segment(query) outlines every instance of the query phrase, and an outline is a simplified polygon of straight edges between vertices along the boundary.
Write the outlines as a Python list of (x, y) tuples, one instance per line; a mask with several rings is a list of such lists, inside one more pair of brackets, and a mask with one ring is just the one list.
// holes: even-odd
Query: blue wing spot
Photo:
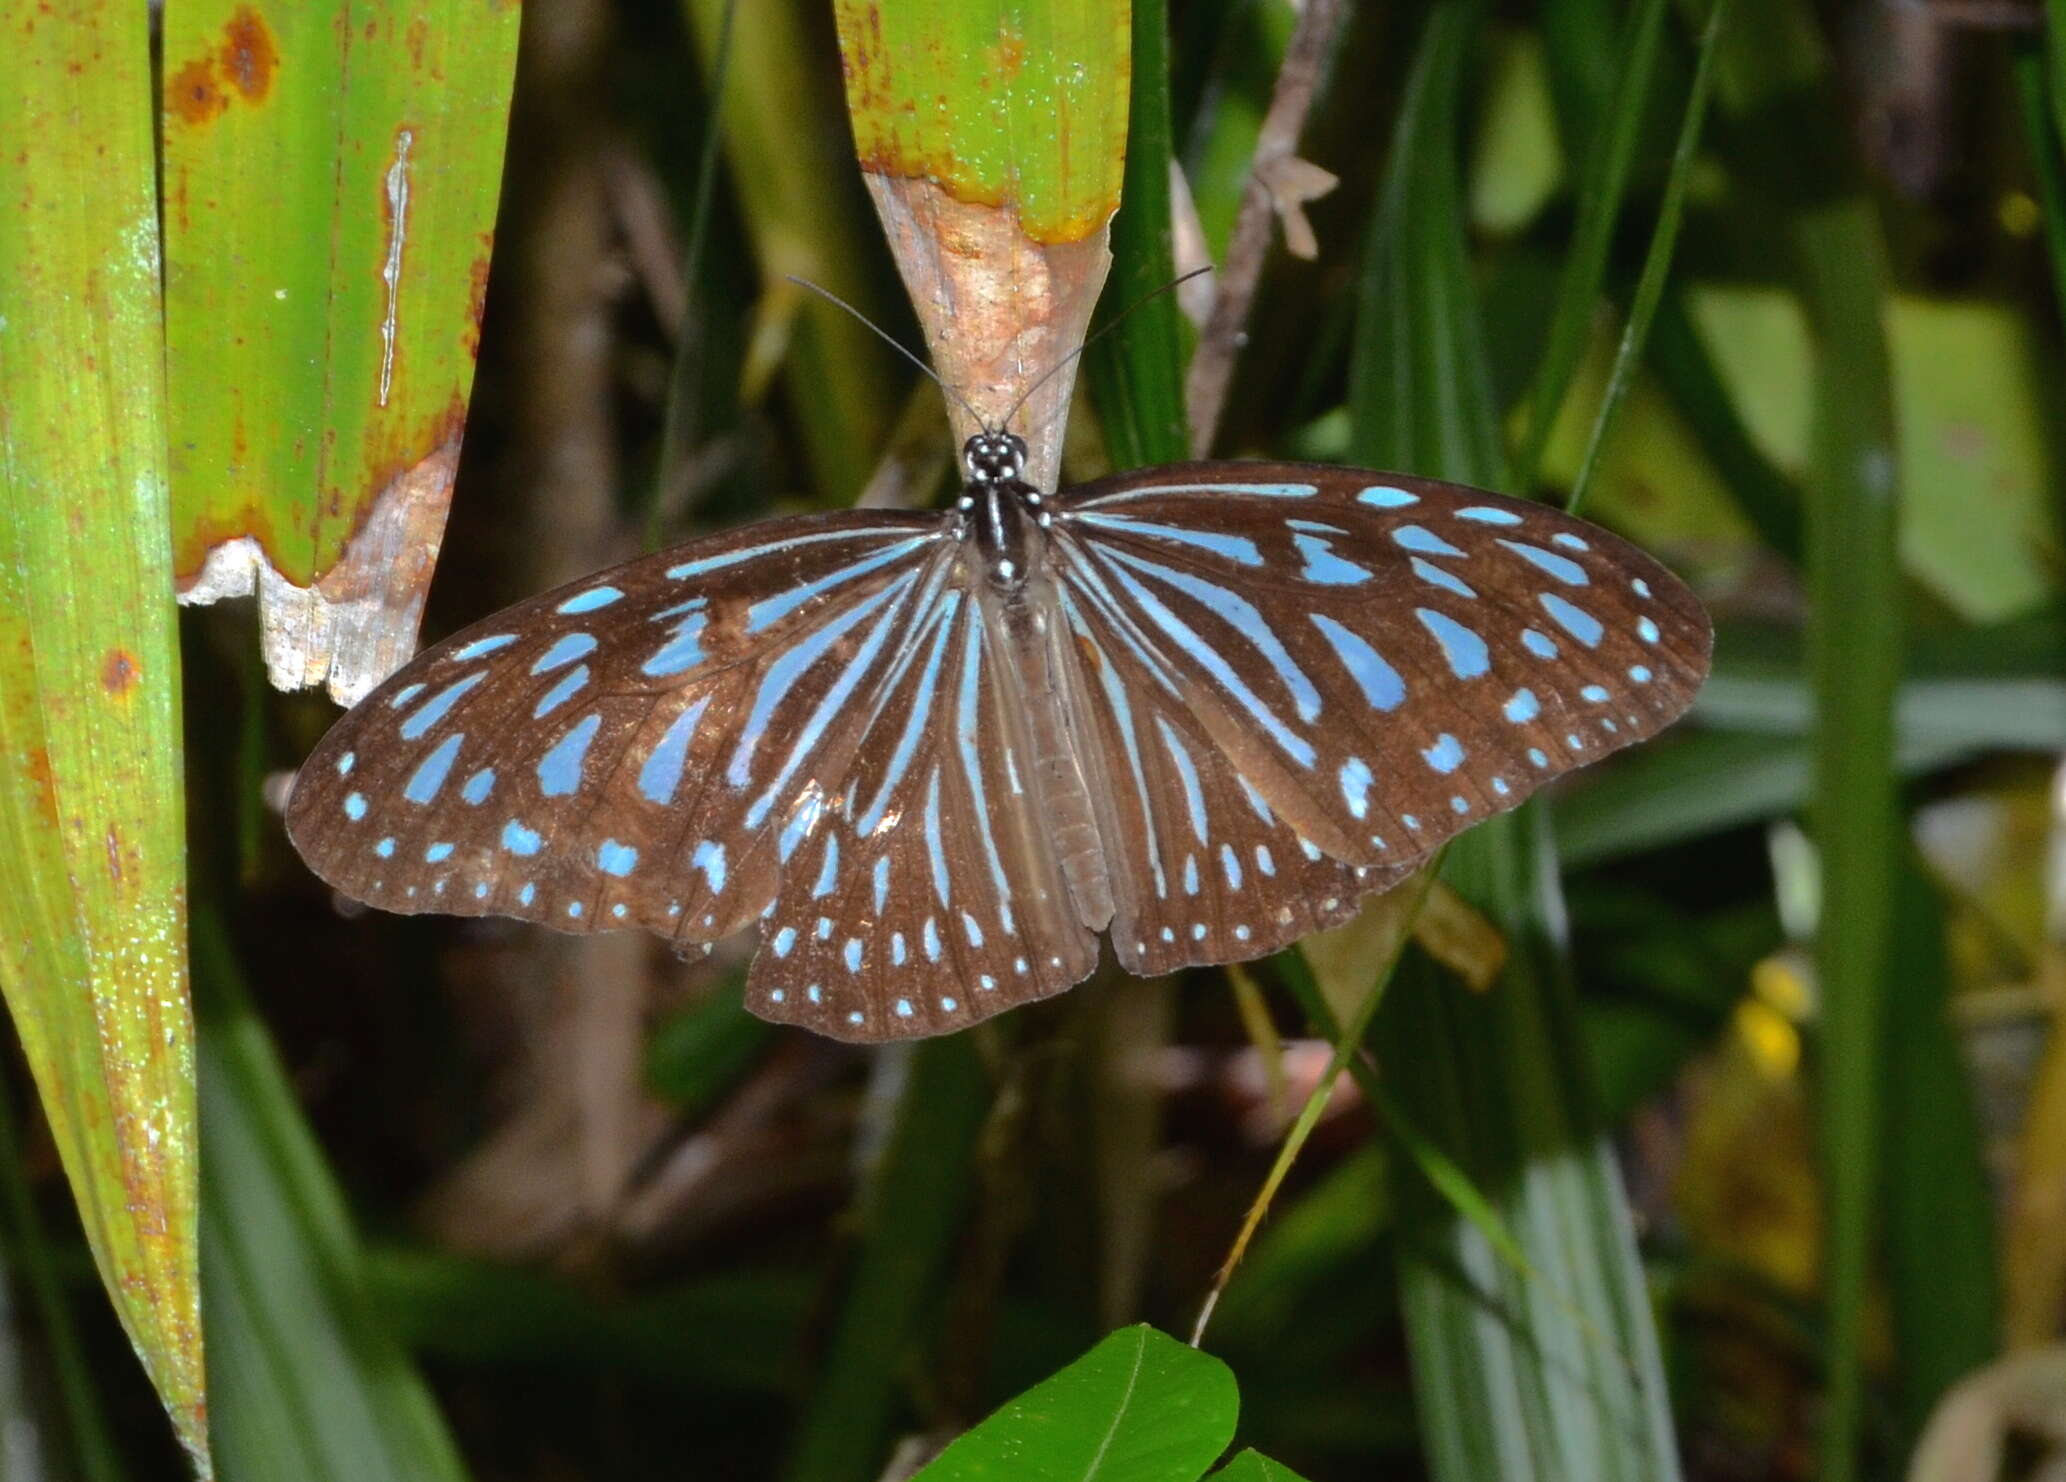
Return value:
[(747, 610), (744, 632), (755, 635), (804, 604), (832, 589), (901, 559), (930, 542), (935, 537), (925, 534), (887, 547), (867, 557), (776, 595), (753, 603)]
[[(1327, 639), (1334, 652), (1373, 708), (1387, 712), (1395, 709), (1405, 700), (1405, 687), (1399, 675), (1368, 642), (1329, 616), (1312, 612), (1310, 619)], [(1258, 801), (1251, 791), (1251, 803)], [(1265, 822), (1270, 820), (1264, 808)]]
[(624, 596), (618, 588), (603, 584), (571, 597), (558, 604), (556, 611), (565, 615), (575, 615), (590, 612), (612, 605)]
[(770, 991), (770, 1000), (778, 1004), (783, 1002), (786, 997), (786, 990), (779, 988)]
[(453, 854), (455, 847), (451, 842), (436, 842), (427, 848), (424, 855), (425, 863), (440, 863), (447, 859)]
[(1084, 512), (1073, 517), (1077, 522), (1123, 534), (1139, 534), (1163, 541), (1189, 545), (1206, 550), (1246, 566), (1261, 567), (1265, 559), (1255, 542), (1246, 538), (1213, 531), (1140, 520), (1124, 515)]
[(1638, 619), (1637, 630), (1639, 635), (1644, 642), (1654, 644), (1659, 641), (1660, 633), (1658, 628), (1654, 621), (1646, 616)]
[(771, 948), (777, 958), (786, 958), (792, 949), (796, 939), (796, 931), (791, 927), (785, 926), (778, 931), (772, 940)]
[(1646, 666), (1640, 664), (1631, 667), (1627, 672), (1630, 679), (1635, 683), (1642, 684), (1650, 682), (1653, 677), (1652, 671)]
[(906, 1018), (912, 1017), (914, 1010), (911, 1002), (907, 999), (898, 999), (895, 1004), (895, 1011), (899, 1017)]
[(705, 840), (699, 842), (692, 854), (691, 867), (703, 871), (709, 890), (713, 895), (722, 894), (726, 884), (727, 872), (726, 850), (721, 842)]
[(596, 858), (597, 867), (605, 873), (621, 878), (629, 875), (636, 866), (640, 851), (635, 847), (623, 844), (613, 838), (604, 841), (598, 848)]
[[(944, 996), (938, 1000), (940, 1008), (945, 1012), (952, 1013), (958, 1009), (958, 1001), (950, 996)], [(994, 985), (994, 980), (986, 975), (983, 981), (983, 986), (987, 988)]]
[(1195, 855), (1187, 854), (1186, 858), (1183, 879), (1186, 894), (1196, 895), (1200, 887), (1200, 882)]
[(1453, 674), (1460, 679), (1474, 678), (1489, 671), (1489, 652), (1484, 639), (1474, 630), (1439, 612), (1423, 608), (1416, 608), (1416, 617), (1438, 641)]
[(1567, 733), (1565, 739), (1568, 746), (1574, 751), (1583, 749), (1585, 743), (1581, 737), (1574, 733)]
[(893, 932), (891, 940), (891, 957), (893, 966), (902, 966), (906, 963), (908, 956), (906, 940), (902, 932)]
[(485, 679), (488, 671), (482, 670), (466, 675), (444, 688), (405, 719), (399, 728), (400, 737), (405, 740), (418, 740), (430, 727), (440, 721), (465, 694)]
[(562, 636), (531, 666), (530, 673), (534, 676), (541, 676), (587, 655), (596, 649), (598, 642), (594, 636), (585, 632), (572, 632)]
[(1529, 543), (1500, 538), (1498, 544), (1524, 559), (1539, 570), (1568, 585), (1579, 586), (1589, 585), (1590, 579), (1584, 568), (1570, 559)]
[(1337, 555), (1327, 540), (1315, 535), (1301, 534), (1293, 536), (1293, 544), (1307, 563), (1299, 574), (1303, 580), (1321, 585), (1354, 585), (1373, 580), (1374, 573)]
[(612, 906), (611, 913), (614, 918), (619, 919), (624, 919), (628, 913), (628, 909), (626, 904), (620, 902)]
[(681, 778), (688, 748), (710, 697), (706, 694), (677, 715), (649, 754), (640, 771), (638, 785), (641, 794), (655, 804), (671, 803)]
[(490, 887), (488, 883), (484, 881), (476, 884), (474, 890), (474, 894), (477, 899), (484, 899), (490, 894)]
[(356, 758), (355, 753), (348, 751), (339, 758), (336, 764), (336, 772), (340, 777), (348, 775), (355, 765)]
[(872, 874), (873, 904), (875, 912), (880, 916), (886, 902), (889, 884), (890, 859), (888, 855), (878, 857), (873, 867)]
[(829, 917), (821, 916), (817, 920), (815, 933), (818, 940), (824, 941), (829, 939), (833, 928), (833, 924)]
[(1546, 768), (1549, 764), (1549, 757), (1539, 748), (1530, 748), (1527, 754), (1530, 761), (1536, 768)]
[(542, 794), (548, 797), (562, 796), (573, 793), (579, 785), (586, 754), (600, 727), (601, 715), (593, 712), (564, 735), (540, 760), (536, 768)]
[(527, 882), (521, 888), (518, 894), (519, 903), (527, 907), (534, 902), (536, 894), (536, 887), (534, 882)]
[(477, 806), (483, 803), (491, 794), (496, 778), (496, 773), (491, 767), (478, 771), (469, 778), (462, 788), (462, 798), (470, 805)]
[(388, 700), (389, 708), (398, 710), (409, 704), (419, 695), (424, 692), (425, 685), (421, 683), (412, 683), (399, 691)]
[(383, 858), (388, 858), (392, 856), (395, 850), (395, 841), (392, 836), (380, 839), (374, 847), (374, 851), (377, 856)]
[(1455, 518), (1486, 524), (1502, 526), (1515, 526), (1522, 523), (1522, 517), (1515, 512), (1502, 508), (1482, 506), (1472, 506), (1455, 511)]
[(1534, 656), (1544, 659), (1554, 659), (1559, 657), (1560, 651), (1553, 640), (1536, 630), (1529, 628), (1522, 630), (1521, 639), (1522, 645)]
[(1230, 889), (1239, 889), (1242, 883), (1243, 875), (1240, 863), (1231, 845), (1222, 843), (1220, 851), (1220, 856), (1224, 874)]
[(1539, 702), (1530, 688), (1521, 688), (1506, 702), (1503, 712), (1508, 721), (1515, 724), (1524, 724), (1534, 719), (1540, 712)]
[(1465, 552), (1424, 527), (1417, 525), (1404, 525), (1391, 532), (1391, 539), (1403, 549), (1421, 553), (1457, 557), (1465, 556)]
[(673, 636), (641, 666), (641, 672), (650, 677), (665, 677), (686, 671), (703, 662), (707, 656), (701, 645), (701, 636), (708, 620), (708, 613), (698, 610), (684, 616), (676, 627)]
[(343, 800), (343, 811), (349, 819), (355, 822), (363, 819), (367, 812), (367, 801), (359, 792), (352, 792)]
[(1611, 734), (1618, 732), (1618, 725), (1611, 719), (1602, 719), (1601, 723), (1604, 729)]
[(1193, 923), (1191, 931), (1192, 938), (1196, 941), (1202, 941), (1207, 934), (1207, 927), (1203, 922)]
[(570, 672), (536, 703), (533, 713), (533, 718), (542, 718), (566, 702), (589, 683), (590, 671), (587, 665), (581, 665)]
[(433, 801), (445, 782), (465, 737), (464, 733), (454, 733), (443, 740), (420, 764), (405, 787), (403, 795), (407, 801), (420, 805), (426, 805)]
[(822, 898), (828, 895), (837, 887), (839, 852), (839, 842), (836, 834), (827, 834), (820, 870), (812, 889), (813, 898)]
[(859, 972), (863, 959), (863, 945), (858, 938), (849, 938), (844, 945), (843, 959), (849, 974)]
[(1631, 583), (1632, 590), (1640, 597), (1647, 599), (1652, 597), (1652, 591), (1646, 580), (1642, 578), (1634, 578)]
[(1465, 761), (1466, 751), (1453, 735), (1442, 733), (1432, 747), (1424, 749), (1422, 754), (1432, 769), (1445, 775), (1453, 772)]
[(848, 1012), (847, 1019), (851, 1025), (860, 1026), (864, 1021), (864, 1016), (859, 1010)]
[(1402, 820), (1409, 830), (1418, 832), (1421, 828), (1421, 824), (1417, 816), (1410, 814), (1402, 815)]
[(472, 641), (447, 655), (448, 662), (457, 663), (468, 662), (499, 650), (517, 641), (517, 634), (503, 633), (483, 637)]
[(1273, 856), (1267, 845), (1259, 844), (1255, 846), (1254, 855), (1258, 870), (1265, 876), (1274, 877), (1275, 871)]
[(1567, 532), (1558, 532), (1551, 537), (1553, 542), (1568, 549), (1584, 552), (1590, 549), (1588, 543), (1577, 535)]
[(1460, 795), (1452, 796), (1451, 803), (1452, 810), (1459, 815), (1467, 814), (1470, 810), (1470, 802)]
[(1355, 497), (1357, 502), (1379, 508), (1404, 508), (1418, 503), (1418, 496), (1397, 486), (1376, 485), (1364, 488)]
[(542, 837), (539, 832), (528, 827), (518, 820), (512, 819), (506, 823), (501, 836), (502, 847), (508, 852), (521, 856), (535, 856), (542, 847)]
[(1352, 756), (1342, 766), (1339, 776), (1344, 799), (1352, 815), (1360, 820), (1368, 812), (1368, 791), (1373, 780), (1369, 765), (1359, 757)]
[(1490, 784), (1495, 794), (1504, 797), (1510, 793), (1510, 787), (1503, 777), (1494, 776), (1491, 780)]
[(1555, 622), (1574, 638), (1589, 647), (1597, 646), (1604, 632), (1603, 626), (1598, 619), (1584, 609), (1553, 593), (1543, 593), (1538, 596), (1539, 603)]
[(928, 960), (936, 962), (940, 960), (943, 948), (942, 943), (935, 918), (929, 916), (925, 922), (922, 934), (923, 945)]
[(1015, 958), (1014, 967), (1016, 972), (1022, 975), (1028, 971), (1029, 965), (1028, 961), (1024, 956)]
[(1252, 934), (1250, 928), (1244, 924), (1233, 927), (1233, 934), (1237, 940), (1244, 941), (1248, 940)]
[(574, 918), (580, 918), (584, 912), (584, 904), (578, 901), (568, 903), (567, 916)]
[(979, 948), (983, 947), (984, 937), (979, 924), (971, 913), (964, 910), (961, 914), (966, 936), (972, 947)]
[(818, 1004), (822, 1002), (822, 987), (815, 983), (808, 986), (806, 993), (808, 1000), (813, 1004)]
[(1409, 559), (1411, 570), (1421, 580), (1467, 599), (1476, 599), (1479, 595), (1473, 588), (1451, 573), (1415, 555)]
[(1591, 703), (1605, 703), (1609, 698), (1609, 692), (1603, 686), (1595, 685), (1587, 685), (1580, 690), (1581, 698)]

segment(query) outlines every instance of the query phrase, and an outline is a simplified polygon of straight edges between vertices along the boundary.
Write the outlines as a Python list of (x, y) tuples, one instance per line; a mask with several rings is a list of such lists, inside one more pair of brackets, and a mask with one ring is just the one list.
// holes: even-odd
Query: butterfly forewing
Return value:
[(1030, 786), (1033, 773), (1018, 692), (992, 623), (966, 572), (935, 601), (914, 635), (909, 661), (865, 736), (835, 810), (797, 866), (786, 873), (749, 979), (747, 1000), (757, 1013), (844, 1039), (870, 1041), (951, 1030), (1077, 983), (1096, 965), (1097, 939), (1076, 920)]
[(1545, 507), (1446, 484), (1309, 465), (1207, 464), (1164, 468), (1084, 486), (1059, 500), (1058, 577), (1071, 602), (1115, 634), (1106, 644), (1136, 708), (1180, 699), (1217, 751), (1232, 760), (1274, 812), (1337, 858), (1393, 880), (1463, 828), (1517, 805), (1545, 781), (1658, 731), (1684, 710), (1705, 674), (1711, 633), (1696, 600), (1670, 572), (1622, 540)]
[(902, 657), (916, 616), (953, 555), (936, 517), (858, 512), (771, 522), (636, 561), (511, 608), (420, 655), (333, 728), (302, 768), (287, 811), (290, 834), (316, 872), (347, 894), (391, 910), (513, 915), (574, 931), (635, 924), (687, 941), (710, 941), (755, 918), (773, 899), (781, 862), (805, 843), (845, 778), (879, 692)]

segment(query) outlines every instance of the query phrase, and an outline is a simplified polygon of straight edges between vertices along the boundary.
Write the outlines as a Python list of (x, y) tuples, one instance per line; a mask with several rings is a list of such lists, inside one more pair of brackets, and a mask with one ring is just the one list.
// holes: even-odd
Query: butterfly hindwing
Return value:
[(1061, 582), (1076, 604), (1131, 632), (1146, 688), (1153, 673), (1274, 808), (1339, 859), (1395, 877), (1465, 827), (1517, 805), (1546, 781), (1660, 730), (1684, 710), (1705, 674), (1711, 631), (1697, 602), (1672, 573), (1624, 541), (1548, 508), (1454, 485), (1297, 463), (1175, 465), (1079, 487), (1058, 500), (1056, 553)]
[(877, 691), (896, 662), (925, 591), (952, 556), (936, 518), (869, 511), (770, 522), (649, 556), (515, 606), (422, 653), (334, 726), (301, 769), (286, 815), (290, 834), (312, 868), (346, 894), (390, 910), (512, 915), (572, 931), (636, 924), (686, 942), (708, 942), (753, 919), (773, 897), (780, 864), (817, 824), (823, 798), (842, 785)]
[(800, 863), (786, 874), (748, 981), (748, 1003), (757, 1013), (843, 1039), (872, 1041), (953, 1030), (1079, 982), (1097, 963), (1097, 939), (1074, 918), (1056, 858), (1030, 791), (1033, 769), (1014, 682), (984, 603), (965, 585), (949, 585), (919, 623), (904, 672), (892, 686), (857, 755), (837, 805)]

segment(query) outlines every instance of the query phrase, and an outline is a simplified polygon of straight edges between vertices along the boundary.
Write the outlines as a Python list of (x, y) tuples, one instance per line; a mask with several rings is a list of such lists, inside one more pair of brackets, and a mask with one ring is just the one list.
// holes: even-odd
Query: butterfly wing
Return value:
[(511, 915), (574, 932), (635, 924), (687, 943), (711, 942), (760, 916), (774, 898), (782, 864), (806, 844), (836, 798), (885, 691), (912, 659), (910, 638), (958, 563), (939, 516), (857, 510), (772, 521), (649, 556), (512, 607), (422, 653), (335, 724), (301, 769), (286, 812), (290, 837), (316, 872), (345, 894), (392, 911)]
[[(1097, 712), (1107, 757), (1127, 754), (1118, 715), (1126, 704), (1185, 734), (1172, 712), (1186, 713), (1200, 787), (1209, 751), (1258, 794), (1276, 819), (1338, 861), (1370, 870), (1361, 889), (1396, 878), (1464, 828), (1517, 805), (1548, 780), (1657, 732), (1683, 712), (1705, 676), (1712, 633), (1696, 598), (1660, 563), (1609, 533), (1545, 507), (1444, 483), (1315, 464), (1180, 464), (1067, 490), (1056, 502), (1055, 576), (1075, 613), (1091, 689), (1113, 692)], [(1212, 806), (1199, 844), (1214, 856), (1252, 827), (1238, 807)], [(1180, 765), (1135, 789), (1167, 816), (1192, 784)], [(1194, 961), (1215, 960), (1230, 947), (1209, 924)]]
[(1096, 937), (1075, 918), (1048, 830), (1038, 811), (1018, 677), (965, 567), (928, 612), (914, 639), (914, 660), (896, 680), (854, 761), (852, 775), (804, 865), (785, 874), (748, 981), (747, 1002), (757, 1014), (846, 1040), (871, 1041), (945, 1032), (1074, 985), (1097, 961)]

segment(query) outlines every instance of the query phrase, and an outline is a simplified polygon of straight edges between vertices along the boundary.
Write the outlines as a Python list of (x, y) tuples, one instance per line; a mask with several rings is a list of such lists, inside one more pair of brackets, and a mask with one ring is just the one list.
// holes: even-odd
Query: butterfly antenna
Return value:
[(1215, 270), (1209, 265), (1191, 270), (1140, 296), (1085, 339), (1077, 348), (1062, 357), (1025, 390), (1004, 416), (1002, 423), (1006, 428), (1032, 395), (1140, 308), (1189, 281)]
[(947, 383), (923, 360), (850, 303), (822, 286), (796, 275), (785, 275), (788, 281), (817, 294), (848, 313), (939, 386), (945, 396), (957, 404), (986, 432), (990, 431), (989, 424), (961, 394)]

